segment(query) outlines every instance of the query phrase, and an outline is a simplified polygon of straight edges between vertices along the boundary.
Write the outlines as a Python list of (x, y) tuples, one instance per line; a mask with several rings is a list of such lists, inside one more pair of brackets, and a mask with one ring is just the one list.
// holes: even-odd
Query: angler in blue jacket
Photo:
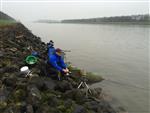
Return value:
[(59, 75), (57, 74), (62, 73), (64, 74), (69, 72), (69, 71), (65, 63), (64, 62), (64, 61), (62, 57), (62, 50), (58, 48), (56, 49), (54, 54), (51, 54), (49, 51), (48, 56), (48, 63), (50, 66), (49, 70), (48, 70), (50, 73), (51, 74)]

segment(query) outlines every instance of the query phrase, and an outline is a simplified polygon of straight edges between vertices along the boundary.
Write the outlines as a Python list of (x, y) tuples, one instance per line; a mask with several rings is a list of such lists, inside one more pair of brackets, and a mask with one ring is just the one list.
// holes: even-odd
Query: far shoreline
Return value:
[(95, 23), (91, 23), (77, 22), (32, 22), (35, 23), (40, 23), (53, 24), (83, 24), (96, 25), (145, 25), (149, 26), (150, 24), (149, 22), (107, 22)]

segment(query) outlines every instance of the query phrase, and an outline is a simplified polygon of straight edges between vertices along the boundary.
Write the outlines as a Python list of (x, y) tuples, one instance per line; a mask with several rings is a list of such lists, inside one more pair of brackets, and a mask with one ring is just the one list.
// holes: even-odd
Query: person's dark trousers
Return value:
[(56, 69), (49, 64), (47, 62), (46, 68), (47, 72), (47, 76), (53, 78), (54, 79), (58, 79), (58, 77), (59, 77), (61, 72)]

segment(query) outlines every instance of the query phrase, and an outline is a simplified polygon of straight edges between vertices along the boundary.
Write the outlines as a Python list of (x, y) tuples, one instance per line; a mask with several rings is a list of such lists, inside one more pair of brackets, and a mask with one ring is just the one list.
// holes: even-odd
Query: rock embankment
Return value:
[[(60, 81), (52, 79), (43, 75), (45, 74), (41, 71), (44, 65), (44, 61), (46, 57), (45, 51), (46, 49), (46, 44), (42, 42), (40, 38), (34, 35), (26, 28), (22, 24), (18, 23), (12, 26), (0, 28), (0, 58), (1, 59), (0, 64), (0, 113), (116, 113), (107, 102), (103, 99), (101, 95), (102, 89), (100, 88), (96, 89), (92, 89), (90, 94), (86, 95), (86, 90), (77, 88), (79, 84), (80, 80), (81, 72), (72, 69), (72, 77), (67, 77)], [(20, 74), (20, 67), (27, 65), (24, 61), (25, 57), (31, 54), (30, 48), (32, 48), (40, 53), (40, 57), (35, 65), (29, 66), (32, 71), (33, 76), (29, 78), (26, 78)]]

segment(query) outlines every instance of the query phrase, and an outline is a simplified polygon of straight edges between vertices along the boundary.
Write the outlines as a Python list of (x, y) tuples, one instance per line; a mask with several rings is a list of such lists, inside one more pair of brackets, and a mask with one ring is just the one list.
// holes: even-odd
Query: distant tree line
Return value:
[(150, 22), (150, 15), (146, 14), (144, 15), (138, 15), (124, 16), (120, 16), (110, 17), (96, 18), (82, 19), (73, 19), (63, 20), (60, 22), (65, 23), (93, 23), (98, 24), (99, 23), (114, 22)]
[(39, 20), (34, 22), (41, 23), (60, 23), (60, 21), (56, 20)]

